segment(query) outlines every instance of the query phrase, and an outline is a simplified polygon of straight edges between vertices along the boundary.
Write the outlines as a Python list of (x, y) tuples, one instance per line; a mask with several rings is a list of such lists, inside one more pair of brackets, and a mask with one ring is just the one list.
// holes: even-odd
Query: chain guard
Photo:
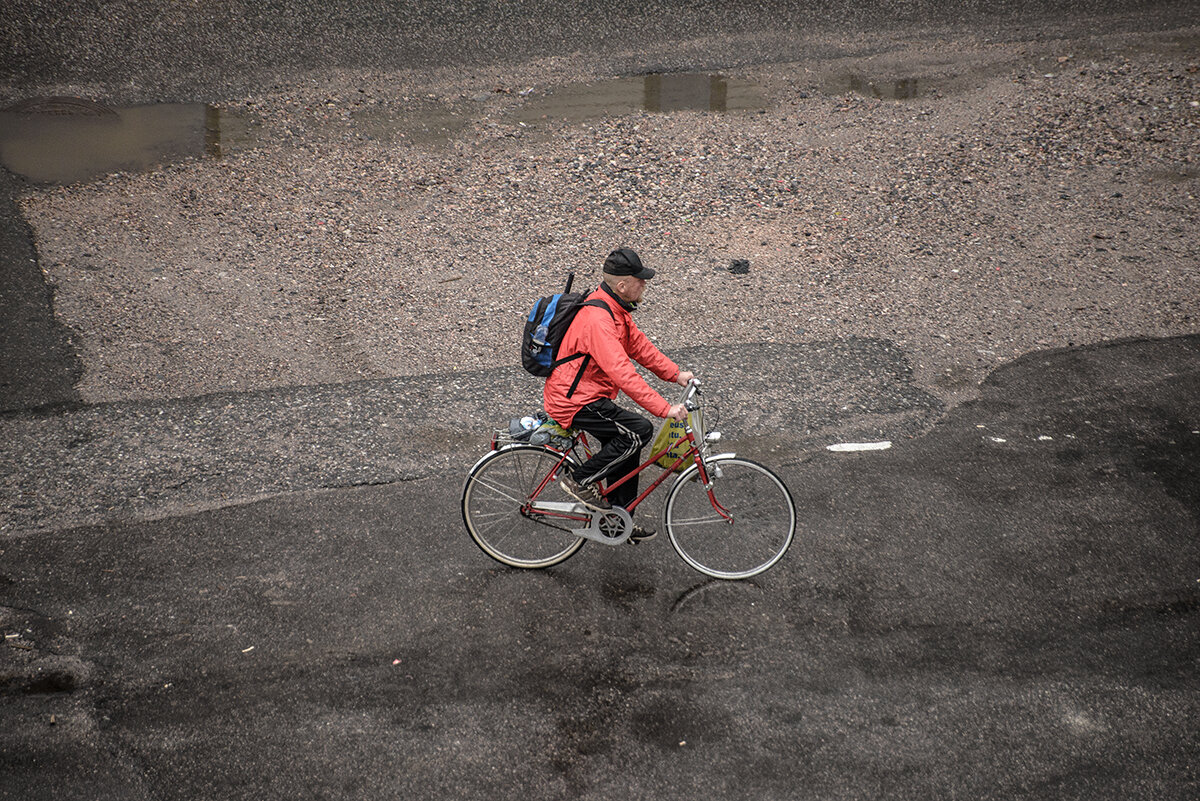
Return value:
[(612, 509), (600, 511), (590, 509), (591, 517), (589, 525), (585, 528), (572, 529), (573, 534), (607, 545), (619, 545), (625, 543), (629, 538), (632, 532), (632, 518), (624, 508), (614, 506)]

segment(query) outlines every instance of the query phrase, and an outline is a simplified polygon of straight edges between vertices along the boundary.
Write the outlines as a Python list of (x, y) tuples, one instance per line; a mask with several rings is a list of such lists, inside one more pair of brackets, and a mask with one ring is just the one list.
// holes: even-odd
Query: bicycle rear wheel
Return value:
[(711, 459), (707, 464), (713, 484), (713, 497), (729, 517), (725, 517), (713, 504), (699, 476), (699, 468), (694, 465), (682, 473), (670, 490), (664, 508), (665, 524), (671, 543), (685, 562), (704, 574), (721, 579), (744, 579), (761, 573), (778, 562), (790, 545), (794, 536), (796, 515), (794, 503), (786, 486), (770, 469), (750, 460), (730, 456)]
[[(563, 457), (560, 453), (540, 446), (520, 445), (499, 450), (482, 459), (470, 472), (464, 486), (461, 506), (464, 523), (472, 539), (490, 557), (509, 566), (521, 568), (544, 568), (562, 562), (579, 550), (585, 540), (571, 533), (569, 528), (583, 526), (587, 523), (539, 513), (528, 508), (531, 497)], [(537, 498), (538, 502), (573, 502), (560, 488), (555, 475), (550, 478)], [(575, 462), (568, 456), (564, 466), (575, 466)]]

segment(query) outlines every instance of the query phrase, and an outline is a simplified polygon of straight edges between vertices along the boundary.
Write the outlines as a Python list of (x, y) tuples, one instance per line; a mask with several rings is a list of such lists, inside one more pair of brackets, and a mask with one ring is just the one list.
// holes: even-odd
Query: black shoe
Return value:
[(611, 503), (603, 496), (599, 492), (593, 484), (580, 484), (569, 476), (563, 476), (559, 482), (560, 487), (569, 495), (579, 501), (592, 510), (605, 511), (612, 509)]
[(628, 543), (636, 545), (654, 539), (658, 533), (652, 529), (647, 529), (635, 524), (633, 525), (631, 534)]

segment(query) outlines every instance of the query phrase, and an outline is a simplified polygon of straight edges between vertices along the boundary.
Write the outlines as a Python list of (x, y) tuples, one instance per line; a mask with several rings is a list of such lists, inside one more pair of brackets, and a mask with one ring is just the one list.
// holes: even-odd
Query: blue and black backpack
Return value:
[[(573, 271), (569, 275), (564, 292), (540, 298), (536, 303), (527, 318), (522, 338), (522, 363), (525, 369), (534, 376), (548, 377), (558, 365), (579, 358), (589, 359), (590, 355), (579, 353), (561, 360), (557, 359), (557, 351), (571, 323), (581, 308), (588, 305), (602, 307), (612, 316), (611, 310), (603, 300), (586, 301), (587, 293), (571, 293), (574, 276)], [(586, 365), (586, 361), (581, 365), (580, 374)]]

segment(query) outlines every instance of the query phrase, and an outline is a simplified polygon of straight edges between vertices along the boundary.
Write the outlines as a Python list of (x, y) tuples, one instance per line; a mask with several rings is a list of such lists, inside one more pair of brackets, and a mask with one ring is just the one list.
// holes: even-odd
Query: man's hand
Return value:
[(682, 386), (686, 386), (688, 382), (694, 378), (694, 373), (687, 371), (681, 371), (676, 379), (676, 383)]
[(679, 421), (685, 421), (687, 417), (687, 408), (682, 404), (675, 404), (670, 407), (666, 416), (667, 418)]

